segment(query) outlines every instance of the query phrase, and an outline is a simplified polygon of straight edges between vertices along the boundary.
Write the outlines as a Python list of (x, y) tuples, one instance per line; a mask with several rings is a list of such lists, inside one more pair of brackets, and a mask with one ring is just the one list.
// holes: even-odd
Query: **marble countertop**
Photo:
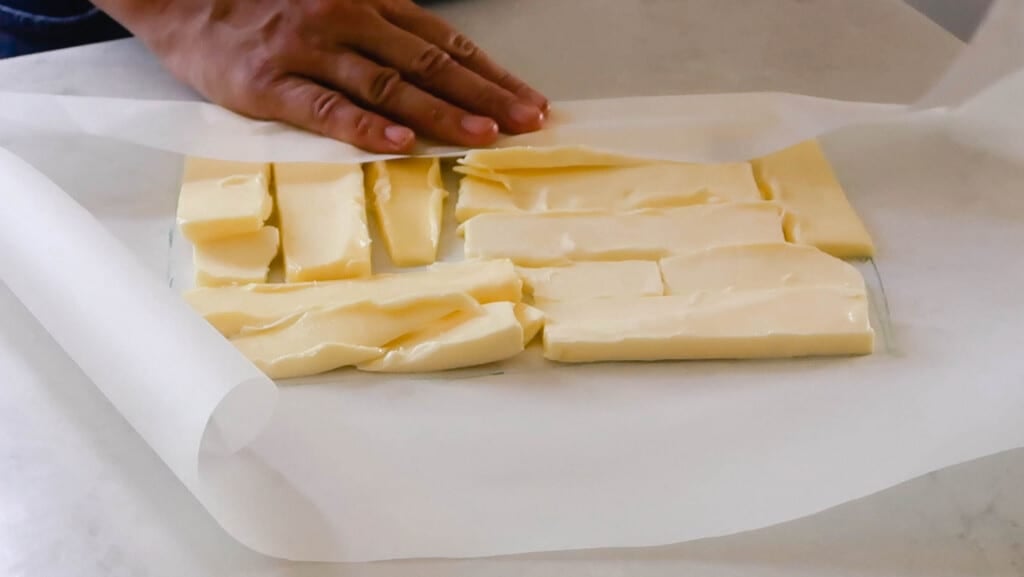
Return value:
[[(225, 534), (11, 294), (0, 285), (0, 473), (0, 574), (14, 576), (238, 576), (285, 577), (435, 575), (557, 575), (852, 576), (1024, 576), (1024, 450), (1001, 454), (941, 471), (807, 518), (755, 532), (659, 548), (543, 554), (481, 560), (414, 561), (363, 565), (294, 564), (254, 554)], [(584, 11), (580, 0), (447, 0), (436, 8), (508, 65), (557, 99), (722, 91), (781, 90), (833, 97), (888, 102), (910, 101), (923, 92), (951, 62), (961, 45), (953, 37), (898, 0), (588, 0)], [(171, 80), (136, 42), (128, 40), (0, 62), (0, 90), (187, 99), (193, 94)], [(99, 183), (76, 183), (67, 168), (87, 161), (100, 148), (127, 171), (138, 153), (125, 146), (63, 136), (28, 135), (0, 125), (0, 143), (24, 155), (80, 199)]]

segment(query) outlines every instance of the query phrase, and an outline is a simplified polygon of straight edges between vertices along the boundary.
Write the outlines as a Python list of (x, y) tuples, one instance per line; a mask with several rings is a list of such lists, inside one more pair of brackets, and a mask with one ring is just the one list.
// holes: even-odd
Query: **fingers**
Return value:
[(343, 50), (336, 53), (323, 55), (318, 67), (317, 77), (366, 107), (372, 109), (413, 129), (419, 134), (446, 142), (472, 147), (489, 145), (495, 141), (498, 135), (498, 125), (490, 118), (478, 116), (427, 93), (404, 80), (396, 70), (381, 66), (354, 52)]
[(473, 112), (495, 119), (506, 132), (517, 133), (539, 130), (543, 123), (543, 112), (538, 106), (524, 101), (505, 88), (483, 77), (455, 61), (446, 51), (416, 35), (381, 19), (380, 26), (372, 29), (372, 39), (369, 34), (359, 42), (357, 49), (378, 61), (399, 71), (405, 79), (450, 102)]
[(396, 25), (418, 36), (427, 42), (436, 46), (449, 54), (461, 65), (485, 79), (500, 86), (546, 113), (550, 105), (547, 98), (495, 62), (471, 40), (453, 28), (442, 19), (429, 11), (410, 3), (402, 3), (400, 9), (387, 12), (386, 17)]
[(401, 154), (411, 152), (416, 140), (414, 132), (408, 128), (361, 108), (339, 93), (298, 76), (286, 76), (272, 84), (262, 95), (260, 107), (270, 112), (271, 118), (283, 121), (313, 132), (348, 143), (372, 152)]

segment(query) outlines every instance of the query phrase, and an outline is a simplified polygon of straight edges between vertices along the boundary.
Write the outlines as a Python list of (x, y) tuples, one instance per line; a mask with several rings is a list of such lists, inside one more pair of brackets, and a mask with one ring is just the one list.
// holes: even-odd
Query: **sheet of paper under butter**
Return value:
[(286, 282), (334, 280), (368, 276), (371, 272), (370, 239), (367, 225), (362, 168), (358, 165), (309, 163), (280, 163), (274, 165), (275, 187), (282, 239)]
[(403, 267), (420, 266), (430, 264), (436, 260), (441, 227), (443, 203), (448, 194), (442, 185), (439, 160), (411, 158), (391, 161), (379, 161), (367, 165), (367, 188), (372, 194), (372, 205), (388, 252), (393, 264)]

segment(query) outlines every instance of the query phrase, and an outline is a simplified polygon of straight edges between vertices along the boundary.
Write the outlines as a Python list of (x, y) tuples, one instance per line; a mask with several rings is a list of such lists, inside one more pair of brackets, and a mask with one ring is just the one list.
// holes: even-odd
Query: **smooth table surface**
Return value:
[[(483, 560), (417, 561), (363, 565), (291, 564), (252, 553), (223, 532), (4, 286), (0, 286), (0, 572), (4, 576), (233, 576), (446, 575), (703, 575), (707, 576), (880, 575), (1024, 575), (1024, 451), (1011, 452), (951, 468), (801, 520), (750, 533), (660, 548), (543, 554)], [(700, 92), (783, 90), (824, 96), (889, 102), (913, 100), (941, 74), (961, 46), (955, 39), (898, 0), (449, 0), (436, 7), (500, 59), (556, 99)], [(192, 93), (173, 82), (134, 41), (122, 41), (0, 62), (0, 90), (190, 99)], [(164, 154), (78, 137), (29, 135), (0, 126), (0, 141), (36, 164), (85, 205), (103, 182), (75, 178), (83, 166), (100, 163), (95, 174), (146, 181), (172, 178), (176, 159)]]

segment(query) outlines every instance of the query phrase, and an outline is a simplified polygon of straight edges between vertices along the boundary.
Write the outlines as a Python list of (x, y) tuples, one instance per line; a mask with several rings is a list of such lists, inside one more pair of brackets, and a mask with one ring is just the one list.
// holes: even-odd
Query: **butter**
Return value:
[(544, 321), (544, 313), (539, 309), (524, 303), (515, 303), (514, 313), (522, 328), (523, 334), (523, 343), (524, 347), (529, 344), (539, 333), (543, 327)]
[(177, 222), (184, 236), (195, 243), (259, 231), (273, 211), (273, 202), (269, 192), (270, 164), (223, 161), (193, 157), (186, 157), (177, 210)]
[(712, 247), (661, 260), (660, 265), (666, 294), (691, 295), (703, 292), (743, 291), (795, 287), (834, 286), (865, 292), (865, 284), (860, 272), (852, 265), (810, 246), (782, 243)]
[(650, 261), (621, 261), (617, 262), (579, 262), (560, 267), (532, 268), (518, 267), (517, 271), (524, 282), (524, 292), (533, 296), (534, 300), (570, 300), (577, 299), (640, 296), (658, 296), (663, 294), (663, 283), (658, 263)]
[(431, 264), (436, 260), (441, 227), (443, 202), (447, 195), (442, 183), (438, 158), (430, 159), (411, 158), (407, 159), (374, 162), (368, 166), (368, 185), (373, 194), (373, 207), (391, 260), (396, 266), (407, 267)]
[(371, 271), (370, 240), (367, 226), (362, 169), (357, 164), (282, 163), (275, 165), (275, 183), (284, 259), (285, 277), (287, 282), (334, 280), (368, 276)]
[(637, 166), (580, 168), (575, 167), (550, 170), (517, 170), (487, 175), (478, 171), (461, 179), (459, 197), (456, 206), (456, 219), (463, 221), (479, 214), (498, 212), (623, 212), (641, 209), (663, 208), (722, 202), (753, 202), (763, 200), (749, 162), (721, 164), (656, 163)]
[(467, 258), (492, 259), (509, 259), (522, 266), (537, 267), (564, 265), (574, 261), (652, 260), (712, 246), (784, 241), (780, 209), (773, 204), (761, 202), (713, 204), (618, 215), (513, 214), (484, 214), (471, 219), (462, 224)]
[(872, 240), (863, 223), (850, 203), (817, 141), (811, 140), (754, 161), (753, 165), (758, 179), (769, 196), (786, 210), (784, 225), (788, 241), (814, 246), (839, 258), (863, 258), (873, 256), (874, 248)]
[(798, 287), (782, 289), (706, 295), (700, 298), (673, 296), (552, 302), (545, 304), (544, 358), (563, 362), (642, 361), (696, 359), (731, 359), (871, 354), (873, 346), (873, 332), (869, 323), (868, 302), (864, 292), (841, 287)]
[(193, 258), (195, 273), (195, 285), (201, 287), (256, 283), (266, 282), (270, 265), (278, 253), (279, 243), (278, 228), (266, 226), (255, 232), (195, 244), (193, 250)]
[(522, 300), (521, 281), (510, 261), (495, 260), (483, 262), (438, 263), (424, 270), (399, 274), (377, 275), (369, 278), (326, 282), (283, 284), (259, 284), (240, 286), (194, 289), (185, 293), (184, 298), (195, 310), (225, 336), (233, 336), (245, 327), (261, 327), (297, 313), (314, 308), (349, 304), (371, 298), (397, 298), (405, 295), (411, 297), (446, 291), (466, 293), (481, 303)]
[(367, 361), (384, 353), (382, 346), (406, 335), (420, 331), (432, 324), (459, 311), (475, 311), (480, 307), (474, 299), (462, 292), (416, 297), (407, 297), (391, 300), (378, 298), (301, 312), (266, 327), (244, 330), (231, 340), (233, 345), (259, 368), (271, 378), (289, 378), (316, 374)]
[(521, 169), (543, 169), (573, 167), (618, 166), (631, 166), (652, 163), (645, 159), (604, 152), (584, 146), (567, 146), (565, 147), (511, 147), (499, 149), (479, 149), (469, 151), (460, 161), (460, 165), (491, 171), (497, 171)]
[(514, 311), (514, 304), (509, 302), (497, 302), (484, 305), (478, 310), (463, 310), (443, 319), (418, 332), (407, 336), (388, 346), (387, 351), (382, 357), (360, 364), (358, 368), (365, 371), (410, 373), (440, 371), (482, 365), (507, 359), (516, 355), (524, 350), (524, 331)]

